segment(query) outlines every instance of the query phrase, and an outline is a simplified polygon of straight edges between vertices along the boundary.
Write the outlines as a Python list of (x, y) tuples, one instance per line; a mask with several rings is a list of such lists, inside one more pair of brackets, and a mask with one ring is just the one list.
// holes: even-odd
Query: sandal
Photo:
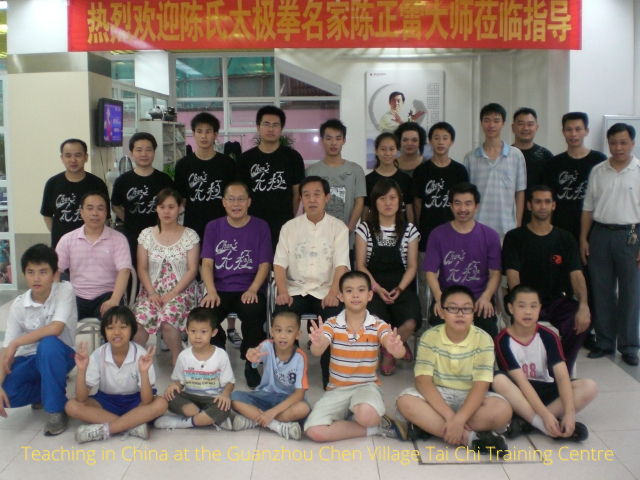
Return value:
[(411, 351), (409, 346), (407, 342), (404, 342), (403, 344), (406, 350), (404, 357), (402, 359), (403, 361), (408, 362), (412, 362), (414, 358), (413, 355), (412, 351)]
[(383, 360), (387, 360), (391, 359), (392, 363), (385, 365), (381, 362), (380, 366), (380, 370), (383, 376), (392, 376), (395, 371), (396, 362), (396, 358), (391, 355), (384, 347), (380, 347), (381, 352), (382, 354)]

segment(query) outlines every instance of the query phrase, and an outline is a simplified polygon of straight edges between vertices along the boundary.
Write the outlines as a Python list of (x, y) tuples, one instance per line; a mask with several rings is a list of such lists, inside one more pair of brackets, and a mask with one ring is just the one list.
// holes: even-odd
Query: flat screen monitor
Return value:
[(123, 142), (123, 102), (121, 101), (105, 98), (101, 98), (98, 103), (96, 123), (97, 123), (96, 145), (100, 147), (118, 146), (122, 146)]

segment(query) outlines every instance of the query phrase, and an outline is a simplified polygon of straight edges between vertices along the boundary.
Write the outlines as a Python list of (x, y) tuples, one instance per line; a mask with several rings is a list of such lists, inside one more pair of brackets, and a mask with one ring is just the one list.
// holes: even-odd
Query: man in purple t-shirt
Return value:
[[(242, 182), (232, 182), (225, 189), (223, 201), (227, 216), (209, 222), (206, 227), (201, 253), (202, 265), (201, 276), (207, 291), (199, 306), (212, 308), (219, 320), (226, 318), (229, 313), (235, 312), (240, 319), (243, 338), (240, 349), (241, 358), (245, 359), (246, 351), (250, 348), (257, 347), (265, 337), (263, 325), (266, 320), (266, 299), (264, 293), (264, 288), (273, 258), (270, 230), (266, 222), (247, 213), (251, 200), (248, 188)], [(254, 388), (260, 384), (260, 375), (247, 360), (245, 367), (245, 375), (249, 387)], [(211, 343), (224, 349), (226, 338), (223, 328), (219, 328)]]
[(492, 300), (499, 286), (501, 278), (501, 251), (499, 234), (494, 230), (474, 220), (474, 216), (480, 206), (480, 195), (476, 186), (463, 181), (450, 188), (449, 197), (454, 220), (435, 228), (429, 236), (424, 262), (422, 268), (426, 273), (427, 283), (433, 295), (432, 312), (429, 322), (431, 326), (443, 323), (442, 307), (439, 302), (442, 290), (453, 285), (464, 285), (472, 290), (475, 300), (474, 324), (494, 337), (498, 334), (496, 312)]

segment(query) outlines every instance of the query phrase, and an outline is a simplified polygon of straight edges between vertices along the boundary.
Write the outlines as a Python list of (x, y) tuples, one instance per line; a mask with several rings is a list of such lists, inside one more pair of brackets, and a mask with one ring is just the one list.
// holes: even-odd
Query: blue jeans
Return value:
[(56, 337), (49, 336), (40, 340), (35, 355), (16, 357), (11, 368), (11, 372), (5, 379), (2, 386), (6, 393), (12, 408), (42, 402), (45, 411), (49, 413), (63, 412), (67, 401), (66, 392), (66, 374), (75, 367), (75, 351)]

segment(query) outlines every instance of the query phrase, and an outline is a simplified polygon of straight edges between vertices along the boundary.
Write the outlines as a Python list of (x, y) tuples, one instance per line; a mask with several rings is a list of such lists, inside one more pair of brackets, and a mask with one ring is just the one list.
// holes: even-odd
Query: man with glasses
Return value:
[(461, 182), (450, 188), (449, 197), (454, 220), (435, 228), (431, 233), (428, 240), (424, 262), (422, 268), (426, 273), (426, 280), (433, 294), (432, 311), (429, 322), (432, 326), (442, 324), (444, 320), (441, 302), (442, 291), (448, 287), (456, 285), (467, 286), (473, 293), (475, 302), (474, 313), (474, 324), (495, 338), (498, 332), (493, 298), (500, 284), (501, 276), (501, 255), (500, 238), (497, 232), (491, 228), (474, 220), (474, 216), (480, 207), (480, 194), (476, 186), (467, 182)]
[(274, 250), (277, 244), (281, 228), (288, 221), (294, 218), (298, 210), (300, 201), (299, 185), (305, 175), (303, 158), (297, 151), (281, 144), (282, 131), (286, 121), (285, 113), (281, 109), (274, 106), (265, 106), (258, 110), (256, 120), (259, 142), (258, 146), (244, 152), (237, 161), (237, 178), (249, 187), (253, 201), (248, 213), (266, 221), (271, 231), (271, 240)]
[[(220, 322), (231, 312), (235, 312), (241, 321), (242, 335), (240, 350), (241, 358), (245, 359), (248, 348), (256, 347), (265, 337), (263, 326), (266, 316), (266, 303), (265, 288), (273, 258), (269, 229), (266, 222), (247, 213), (252, 201), (248, 188), (240, 182), (231, 182), (224, 191), (223, 203), (228, 215), (207, 223), (201, 253), (202, 265), (201, 276), (207, 292), (199, 306), (213, 309)], [(245, 376), (249, 387), (254, 388), (259, 385), (261, 377), (248, 360), (245, 364)], [(212, 339), (211, 343), (224, 349), (226, 337), (222, 328), (218, 328), (217, 333)]]

